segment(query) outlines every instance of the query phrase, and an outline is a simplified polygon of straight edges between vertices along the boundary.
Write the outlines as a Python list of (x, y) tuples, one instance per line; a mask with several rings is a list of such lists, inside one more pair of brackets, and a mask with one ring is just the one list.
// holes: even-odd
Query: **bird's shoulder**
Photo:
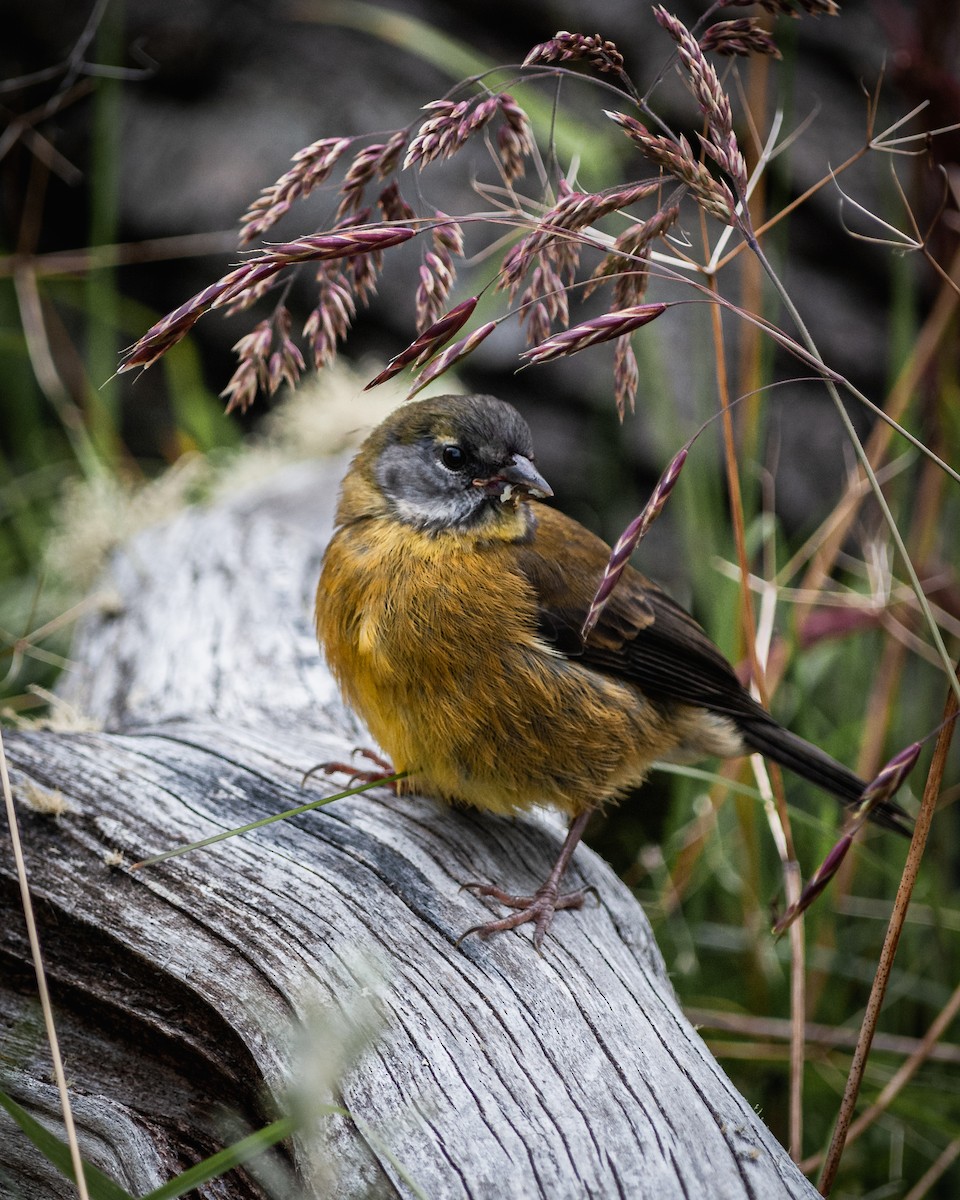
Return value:
[[(516, 564), (535, 594), (542, 632), (562, 650), (582, 655), (585, 648), (579, 633), (609, 559), (610, 549), (606, 543), (578, 522), (555, 509), (537, 505), (535, 530), (532, 537), (516, 548)], [(631, 640), (656, 618), (650, 599), (650, 584), (639, 572), (629, 569), (622, 577), (590, 639), (591, 645), (616, 648)]]

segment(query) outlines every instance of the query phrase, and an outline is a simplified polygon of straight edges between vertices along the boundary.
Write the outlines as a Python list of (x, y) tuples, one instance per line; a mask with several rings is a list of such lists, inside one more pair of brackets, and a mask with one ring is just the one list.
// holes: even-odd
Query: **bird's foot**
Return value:
[(462, 886), (480, 896), (489, 896), (517, 911), (506, 917), (471, 927), (457, 939), (457, 945), (473, 933), (481, 937), (515, 928), (527, 923), (534, 923), (533, 944), (538, 951), (556, 912), (565, 909), (581, 909), (588, 893), (596, 894), (596, 888), (590, 887), (560, 894), (557, 880), (550, 879), (532, 895), (520, 896), (508, 893), (493, 885), (477, 883), (467, 883)]
[[(376, 765), (380, 770), (368, 770), (358, 769), (355, 765), (341, 761), (333, 761), (317, 764), (305, 773), (301, 782), (301, 787), (305, 785), (308, 779), (317, 772), (328, 774), (343, 774), (348, 776), (348, 786), (358, 783), (372, 783), (389, 779), (395, 772), (393, 765), (387, 760), (371, 749), (356, 746), (352, 752), (352, 756), (361, 756)], [(396, 794), (397, 790), (396, 781), (383, 784)]]

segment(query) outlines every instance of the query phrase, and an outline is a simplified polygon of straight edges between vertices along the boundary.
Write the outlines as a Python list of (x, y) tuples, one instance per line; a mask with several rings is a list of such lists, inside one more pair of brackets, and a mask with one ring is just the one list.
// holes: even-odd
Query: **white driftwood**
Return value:
[[(210, 510), (195, 509), (139, 536), (114, 562), (108, 582), (119, 604), (84, 626), (64, 695), (105, 727), (102, 733), (8, 732), (6, 738), (41, 931), (84, 1151), (128, 1189), (140, 1193), (284, 1110), (303, 1078), (350, 1115), (316, 1117), (275, 1156), (269, 1178), (236, 1171), (200, 1194), (222, 1197), (278, 1195), (278, 1174), (300, 1173), (300, 1195), (351, 1197), (756, 1197), (765, 1200), (816, 1195), (745, 1099), (734, 1090), (678, 1006), (643, 912), (605, 864), (585, 847), (576, 852), (571, 881), (595, 886), (599, 903), (558, 916), (539, 956), (525, 931), (457, 943), (457, 937), (492, 911), (460, 885), (479, 878), (522, 892), (543, 878), (560, 844), (562, 828), (542, 817), (511, 821), (374, 791), (133, 873), (104, 859), (119, 850), (125, 863), (297, 805), (336, 787), (323, 777), (300, 790), (302, 772), (365, 741), (316, 654), (311, 619), (312, 594), (341, 464), (300, 468)], [(21, 1020), (31, 1003), (31, 975), (7, 842), (0, 849), (0, 1027), (20, 1032), (4, 1041), (2, 1085), (35, 1114), (55, 1125), (56, 1100), (41, 1034)], [(71, 1195), (0, 1111), (0, 1188), (28, 1198)], [(69, 811), (55, 818), (28, 807), (36, 793), (61, 792)]]

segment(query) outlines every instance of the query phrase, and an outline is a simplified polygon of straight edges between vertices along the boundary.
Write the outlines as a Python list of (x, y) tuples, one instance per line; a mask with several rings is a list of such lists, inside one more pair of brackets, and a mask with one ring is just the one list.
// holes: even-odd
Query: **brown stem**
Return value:
[[(920, 1067), (931, 1058), (934, 1049), (960, 1010), (960, 985), (958, 985), (923, 1037), (887, 1083), (873, 1104), (852, 1123), (847, 1134), (845, 1145), (849, 1145), (873, 1125), (916, 1074)], [(824, 1155), (818, 1154), (799, 1164), (804, 1172), (812, 1171), (822, 1163)]]
[(836, 1178), (862, 1081), (913, 889), (915, 884), (940, 790), (958, 707), (952, 687), (948, 692), (942, 725), (927, 778), (921, 806), (893, 911), (891, 915), (878, 966), (833, 1134), (818, 1186), (823, 1197), (829, 1195)]

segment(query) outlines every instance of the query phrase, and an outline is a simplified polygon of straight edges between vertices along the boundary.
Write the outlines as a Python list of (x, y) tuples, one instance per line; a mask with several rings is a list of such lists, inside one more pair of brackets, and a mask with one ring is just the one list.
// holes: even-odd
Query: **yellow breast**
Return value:
[(475, 542), (453, 533), (427, 535), (385, 517), (355, 522), (338, 530), (328, 549), (317, 594), (317, 630), (329, 664), (349, 702), (363, 718), (397, 769), (411, 773), (410, 788), (504, 812), (544, 802), (575, 812), (639, 782), (650, 762), (669, 747), (657, 713), (630, 685), (612, 680), (558, 655), (536, 635), (536, 597), (512, 562), (509, 542)]

